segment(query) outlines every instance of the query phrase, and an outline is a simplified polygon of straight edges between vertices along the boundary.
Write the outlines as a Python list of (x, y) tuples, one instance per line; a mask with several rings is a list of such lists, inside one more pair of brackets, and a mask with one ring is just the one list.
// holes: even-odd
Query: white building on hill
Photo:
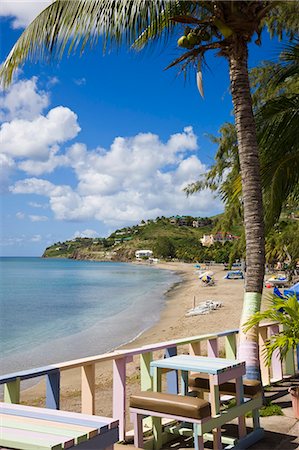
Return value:
[(152, 257), (153, 253), (151, 250), (139, 250), (135, 251), (135, 256), (137, 259), (148, 258)]

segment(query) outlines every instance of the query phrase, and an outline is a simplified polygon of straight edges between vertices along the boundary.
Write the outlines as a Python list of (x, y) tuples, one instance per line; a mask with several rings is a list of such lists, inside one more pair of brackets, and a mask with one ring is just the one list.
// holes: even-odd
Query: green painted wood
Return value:
[(154, 450), (158, 450), (161, 449), (162, 445), (162, 423), (161, 418), (157, 417), (152, 417), (153, 427), (154, 446)]
[[(23, 417), (18, 420), (14, 420), (8, 416), (0, 418), (1, 423), (1, 427), (12, 428), (20, 430), (26, 430), (34, 432), (46, 433), (61, 436), (62, 434), (76, 440), (75, 441), (76, 443), (85, 442), (88, 438), (88, 434), (81, 431), (77, 431), (73, 429), (69, 429), (61, 427), (58, 427), (51, 423), (46, 421), (33, 421), (31, 423), (25, 422)], [(97, 431), (97, 429), (90, 429), (89, 433), (90, 432)], [(44, 422), (44, 426), (42, 423)]]
[[(0, 445), (2, 446), (20, 450), (61, 450), (63, 447), (63, 443), (59, 443), (58, 439), (54, 439), (45, 434), (40, 434), (34, 433), (24, 430), (20, 430), (13, 428), (7, 428), (1, 427)], [(66, 440), (63, 441), (66, 442)]]
[(237, 350), (236, 343), (236, 334), (233, 334), (225, 336), (225, 354), (227, 359), (235, 359), (236, 357)]
[(9, 403), (20, 403), (20, 379), (18, 376), (15, 380), (5, 384), (4, 387), (4, 402)]
[(235, 406), (223, 412), (217, 416), (212, 418), (200, 425), (198, 425), (200, 429), (200, 433), (208, 433), (211, 429), (220, 427), (226, 423), (230, 422), (230, 421), (239, 416), (245, 415), (248, 412), (261, 407), (262, 405), (262, 396), (250, 400), (244, 403), (239, 406)]
[(152, 391), (152, 378), (150, 372), (150, 364), (153, 358), (152, 353), (153, 352), (149, 352), (140, 355), (140, 363), (141, 383), (141, 390), (144, 391)]
[[(150, 372), (150, 364), (153, 358), (153, 356), (152, 352), (148, 352), (140, 355), (140, 362), (141, 384), (141, 390), (144, 391), (152, 391), (153, 385), (152, 378)], [(148, 418), (143, 419), (143, 425), (148, 429), (152, 429), (153, 424), (152, 422), (152, 418), (150, 417), (146, 417)]]
[(295, 369), (295, 357), (294, 350), (292, 349), (290, 349), (287, 353), (285, 357), (285, 374), (283, 375), (295, 375), (296, 370)]

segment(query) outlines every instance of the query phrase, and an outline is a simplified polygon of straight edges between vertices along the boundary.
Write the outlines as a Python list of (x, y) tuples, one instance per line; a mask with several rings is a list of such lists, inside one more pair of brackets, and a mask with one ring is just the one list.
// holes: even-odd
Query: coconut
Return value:
[(189, 44), (190, 45), (187, 37), (186, 36), (182, 36), (178, 39), (177, 43), (179, 47), (188, 48)]
[(192, 33), (189, 33), (187, 37), (189, 44), (192, 46), (199, 44), (201, 40), (200, 39), (198, 36)]

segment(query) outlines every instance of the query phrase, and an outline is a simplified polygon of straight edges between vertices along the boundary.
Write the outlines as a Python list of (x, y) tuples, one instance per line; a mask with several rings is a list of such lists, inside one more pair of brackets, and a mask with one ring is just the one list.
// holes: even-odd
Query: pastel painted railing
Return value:
[[(127, 350), (120, 350), (100, 355), (64, 362), (43, 367), (0, 376), (0, 384), (4, 384), (4, 401), (10, 403), (20, 403), (20, 381), (46, 376), (46, 408), (60, 409), (60, 377), (62, 372), (70, 369), (81, 368), (81, 412), (87, 414), (95, 414), (95, 394), (96, 390), (95, 379), (95, 364), (111, 361), (113, 368), (113, 391), (112, 395), (113, 409), (113, 417), (119, 421), (120, 440), (125, 440), (127, 402), (126, 401), (126, 372), (127, 364), (132, 362), (134, 356), (140, 356), (141, 390), (152, 390), (152, 380), (150, 372), (150, 363), (153, 359), (153, 353), (164, 351), (167, 357), (176, 355), (179, 347), (188, 345), (189, 353), (193, 355), (203, 355), (202, 344), (204, 344), (209, 357), (219, 357), (219, 350), (224, 348), (224, 356), (229, 359), (236, 359), (237, 338), (238, 330), (234, 329), (213, 334), (201, 335), (152, 344)], [(278, 354), (274, 355), (271, 369), (266, 368), (261, 359), (261, 368), (263, 384), (268, 385), (271, 379), (282, 379), (285, 374), (293, 375), (295, 371), (295, 361), (294, 354), (289, 353), (282, 365)], [(168, 392), (177, 394), (178, 384), (176, 372), (171, 371), (166, 374)], [(261, 344), (270, 333), (274, 333), (278, 325), (274, 324), (265, 324), (260, 329)]]

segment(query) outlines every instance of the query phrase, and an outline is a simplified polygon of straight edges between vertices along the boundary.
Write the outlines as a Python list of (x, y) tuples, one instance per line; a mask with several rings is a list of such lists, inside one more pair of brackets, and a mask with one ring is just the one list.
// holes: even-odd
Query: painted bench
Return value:
[(118, 421), (110, 418), (63, 411), (0, 402), (0, 447), (7, 447), (22, 450), (59, 450), (75, 447), (81, 450), (92, 450), (113, 449), (114, 443), (118, 441), (119, 430), (118, 429)]
[[(198, 432), (198, 425), (202, 426), (211, 419), (211, 410), (210, 403), (202, 399), (196, 397), (182, 396), (157, 392), (151, 392), (147, 391), (130, 397), (130, 410), (132, 421), (134, 425), (134, 446), (137, 448), (143, 448), (143, 434), (142, 419), (147, 416), (170, 419), (180, 421), (184, 421), (193, 424), (195, 449), (204, 450), (204, 445), (203, 434)], [(159, 430), (154, 429), (160, 424), (153, 422), (153, 434), (159, 434)]]

